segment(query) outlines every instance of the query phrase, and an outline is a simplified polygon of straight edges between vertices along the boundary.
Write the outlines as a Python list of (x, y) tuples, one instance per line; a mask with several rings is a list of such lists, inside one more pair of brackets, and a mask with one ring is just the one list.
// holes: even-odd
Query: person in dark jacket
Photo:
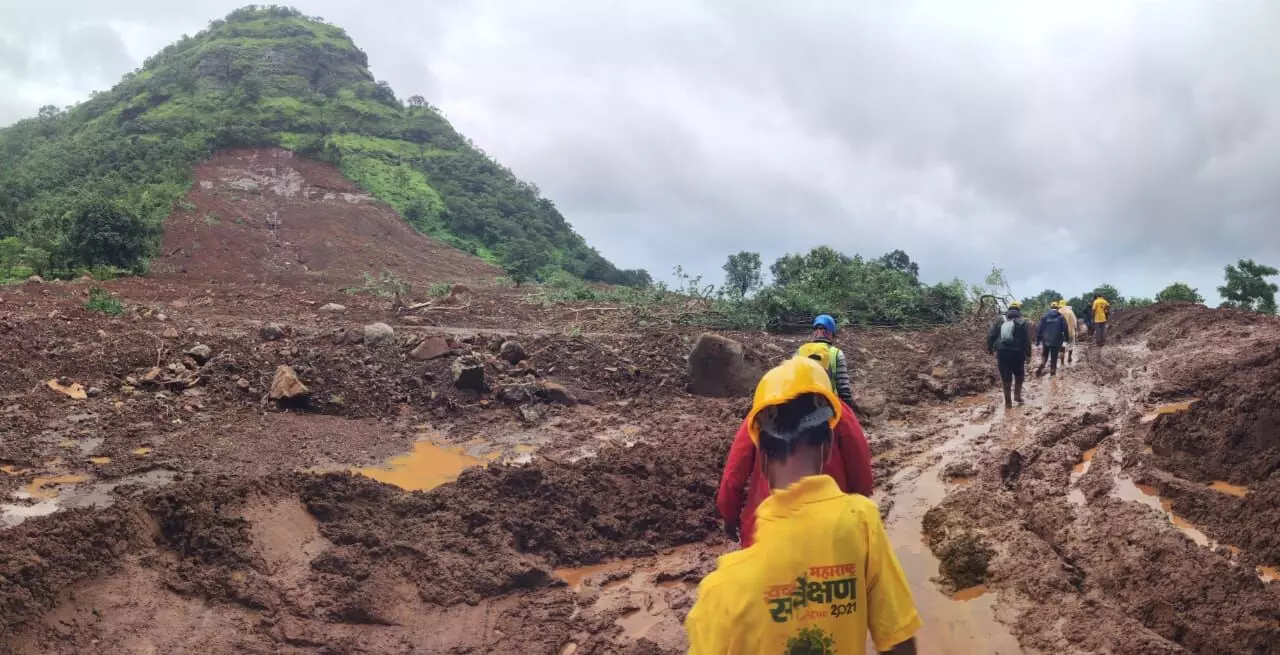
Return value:
[(1030, 335), (1031, 324), (1020, 314), (1021, 303), (1016, 301), (1011, 303), (1006, 314), (995, 322), (989, 332), (987, 340), (987, 351), (996, 355), (1001, 379), (1006, 407), (1012, 407), (1014, 401), (1022, 403), (1022, 390), (1026, 367), (1032, 355), (1032, 343)]
[(1041, 319), (1038, 325), (1036, 335), (1036, 345), (1042, 348), (1041, 363), (1036, 372), (1037, 376), (1043, 375), (1046, 362), (1050, 367), (1050, 376), (1056, 376), (1059, 353), (1064, 343), (1070, 342), (1070, 331), (1066, 319), (1059, 311), (1059, 304), (1055, 301), (1050, 306), (1049, 310)]

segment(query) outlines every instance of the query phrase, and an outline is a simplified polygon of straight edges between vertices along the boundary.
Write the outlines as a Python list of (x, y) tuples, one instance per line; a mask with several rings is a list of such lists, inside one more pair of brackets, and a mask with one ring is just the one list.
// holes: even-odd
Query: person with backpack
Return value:
[(1049, 310), (1040, 320), (1037, 328), (1035, 345), (1042, 348), (1041, 362), (1036, 372), (1037, 377), (1043, 375), (1046, 363), (1050, 364), (1050, 377), (1056, 376), (1059, 352), (1064, 343), (1070, 342), (1070, 330), (1067, 320), (1059, 311), (1059, 303), (1055, 300), (1050, 306)]
[(1021, 315), (1021, 302), (1013, 301), (1005, 315), (997, 320), (990, 329), (987, 340), (987, 351), (996, 354), (1006, 407), (1012, 407), (1014, 402), (1023, 403), (1022, 394), (1026, 365), (1030, 360), (1032, 353), (1032, 343), (1029, 332), (1030, 328), (1029, 322)]
[[(812, 325), (813, 332), (811, 342), (802, 347), (797, 355), (808, 357), (819, 361), (827, 371), (838, 397), (853, 409), (856, 413), (861, 414), (853, 398), (851, 381), (848, 371), (846, 357), (842, 350), (833, 345), (837, 331), (836, 321), (832, 316), (825, 314), (816, 317)], [(824, 347), (827, 352), (825, 359), (818, 351)]]

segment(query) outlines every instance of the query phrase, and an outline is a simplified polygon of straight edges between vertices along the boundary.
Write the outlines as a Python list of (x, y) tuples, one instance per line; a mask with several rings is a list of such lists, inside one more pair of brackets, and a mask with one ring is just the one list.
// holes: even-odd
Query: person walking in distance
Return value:
[(699, 584), (698, 597), (685, 622), (690, 655), (732, 655), (797, 653), (863, 655), (869, 635), (877, 651), (901, 655), (917, 653), (914, 636), (922, 624), (903, 570), (895, 554), (875, 503), (863, 496), (845, 493), (831, 476), (822, 473), (830, 458), (835, 428), (847, 407), (833, 393), (825, 369), (809, 358), (795, 357), (766, 373), (757, 386), (751, 410), (746, 419), (752, 443), (757, 449), (758, 473), (766, 477), (772, 493), (759, 507), (756, 541), (750, 547), (720, 556), (716, 569)]
[(1021, 302), (1013, 301), (1009, 306), (1007, 313), (996, 321), (990, 329), (987, 340), (987, 351), (996, 354), (1006, 407), (1012, 407), (1014, 402), (1023, 403), (1022, 392), (1026, 366), (1032, 355), (1032, 344), (1029, 332), (1030, 328), (1029, 322), (1021, 315)]
[(1098, 294), (1092, 304), (1092, 310), (1094, 329), (1095, 344), (1100, 348), (1105, 345), (1107, 333), (1110, 304), (1106, 298)]
[(1036, 345), (1041, 347), (1042, 351), (1041, 362), (1036, 372), (1037, 376), (1043, 375), (1046, 363), (1050, 364), (1050, 376), (1056, 376), (1059, 352), (1064, 343), (1070, 342), (1069, 331), (1069, 324), (1059, 310), (1059, 305), (1056, 300), (1050, 306), (1049, 310), (1041, 319), (1038, 325), (1036, 335)]
[(1078, 321), (1073, 309), (1066, 299), (1060, 299), (1058, 302), (1059, 311), (1067, 322), (1068, 330), (1067, 340), (1060, 355), (1062, 364), (1071, 363), (1073, 358), (1073, 353), (1075, 345), (1080, 334)]

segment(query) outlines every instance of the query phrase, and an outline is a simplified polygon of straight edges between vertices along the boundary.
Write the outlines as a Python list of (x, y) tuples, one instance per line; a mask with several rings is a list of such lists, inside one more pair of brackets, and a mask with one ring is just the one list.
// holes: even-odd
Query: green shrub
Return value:
[(106, 290), (97, 286), (92, 286), (89, 291), (89, 299), (84, 306), (87, 310), (101, 313), (106, 315), (113, 316), (120, 315), (123, 311), (123, 307), (119, 300), (115, 298)]

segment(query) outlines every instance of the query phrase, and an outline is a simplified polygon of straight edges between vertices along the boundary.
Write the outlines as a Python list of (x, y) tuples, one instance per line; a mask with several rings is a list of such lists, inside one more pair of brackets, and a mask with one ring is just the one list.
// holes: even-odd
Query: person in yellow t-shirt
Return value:
[(840, 405), (821, 366), (808, 358), (794, 357), (765, 374), (756, 388), (752, 409), (747, 418), (749, 433), (758, 450), (761, 469), (774, 492), (757, 509), (756, 541), (751, 547), (721, 556), (717, 567), (699, 586), (698, 599), (685, 621), (690, 655), (832, 653), (855, 655), (864, 653), (868, 632), (878, 651), (902, 655), (915, 654), (914, 634), (922, 626), (903, 571), (893, 551), (876, 505), (863, 496), (844, 494), (833, 478), (820, 474), (832, 448), (832, 430), (839, 418)]
[(1092, 303), (1092, 310), (1094, 326), (1095, 343), (1099, 347), (1105, 346), (1110, 304), (1104, 296), (1098, 295)]

